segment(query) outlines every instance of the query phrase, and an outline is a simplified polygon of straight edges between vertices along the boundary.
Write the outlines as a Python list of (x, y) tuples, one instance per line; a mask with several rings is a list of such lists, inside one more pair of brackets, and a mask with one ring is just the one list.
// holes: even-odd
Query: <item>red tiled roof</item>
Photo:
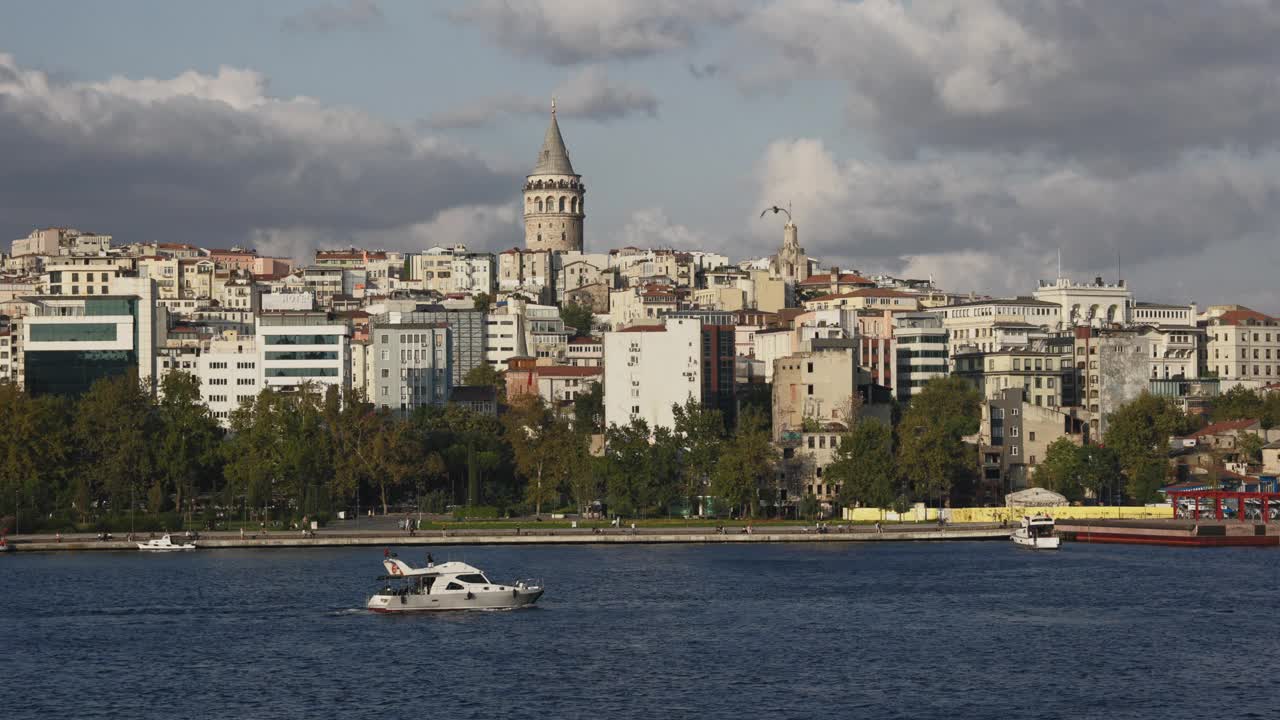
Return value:
[(1189, 437), (1197, 438), (1215, 435), (1227, 432), (1243, 430), (1260, 422), (1256, 419), (1239, 419), (1241, 420), (1225, 421), (1211, 424), (1191, 434)]
[(634, 325), (629, 327), (622, 329), (617, 332), (666, 332), (666, 327), (662, 325)]
[(1276, 322), (1276, 318), (1264, 314), (1250, 309), (1245, 309), (1228, 311), (1220, 316), (1218, 320), (1220, 324), (1233, 325), (1237, 325), (1248, 324), (1248, 321), (1259, 323)]

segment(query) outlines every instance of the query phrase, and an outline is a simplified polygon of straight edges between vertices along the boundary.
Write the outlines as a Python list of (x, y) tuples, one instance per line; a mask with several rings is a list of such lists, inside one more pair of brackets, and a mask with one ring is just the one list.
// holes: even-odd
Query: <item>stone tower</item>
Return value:
[(523, 187), (526, 246), (529, 250), (579, 251), (583, 250), (583, 223), (585, 216), (585, 187), (572, 167), (558, 124), (554, 99), (551, 108), (551, 119), (536, 164)]
[(798, 227), (789, 219), (784, 228), (784, 235), (783, 244), (779, 252), (775, 257), (772, 274), (785, 280), (789, 286), (794, 286), (808, 277), (809, 263), (805, 250), (798, 242)]

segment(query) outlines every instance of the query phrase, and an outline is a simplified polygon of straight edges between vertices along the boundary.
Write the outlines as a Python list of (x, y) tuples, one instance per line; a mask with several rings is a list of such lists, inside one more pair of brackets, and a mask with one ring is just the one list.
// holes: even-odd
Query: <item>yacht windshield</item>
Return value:
[(490, 582), (481, 574), (468, 574), (457, 576), (457, 580), (470, 584), (487, 584)]

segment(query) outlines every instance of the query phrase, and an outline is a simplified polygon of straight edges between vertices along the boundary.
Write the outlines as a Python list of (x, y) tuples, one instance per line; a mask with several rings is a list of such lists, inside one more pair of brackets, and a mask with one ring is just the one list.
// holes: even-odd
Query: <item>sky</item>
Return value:
[(775, 204), (791, 207), (806, 251), (829, 266), (934, 279), (944, 290), (1026, 295), (1058, 272), (1078, 280), (1123, 278), (1142, 301), (1240, 304), (1280, 315), (1280, 172), (1280, 0), (1161, 1), (835, 0), (472, 0), (466, 3), (360, 0), (42, 2), (8, 5), (0, 31), (0, 242), (55, 224), (111, 234), (121, 241), (185, 242), (306, 258), (318, 247), (360, 246), (410, 250), (460, 242), (477, 251), (521, 245), (520, 186), (535, 162), (553, 95), (570, 156), (588, 189), (587, 250), (634, 245), (719, 251), (736, 260), (774, 252), (781, 241), (781, 218), (759, 212)]

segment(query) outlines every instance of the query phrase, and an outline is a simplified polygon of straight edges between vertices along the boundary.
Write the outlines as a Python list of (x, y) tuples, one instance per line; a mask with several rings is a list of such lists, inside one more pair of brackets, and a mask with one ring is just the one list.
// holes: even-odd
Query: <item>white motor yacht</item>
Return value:
[(1042, 514), (1031, 516), (1023, 516), (1020, 527), (1013, 532), (1011, 539), (1019, 545), (1036, 549), (1059, 549), (1060, 539), (1054, 532), (1055, 524), (1053, 518)]
[(140, 551), (160, 552), (185, 551), (196, 549), (196, 545), (192, 543), (177, 544), (173, 543), (169, 534), (165, 534), (160, 539), (151, 539), (145, 542), (141, 542), (135, 543)]
[(481, 570), (461, 562), (434, 563), (429, 560), (425, 567), (413, 568), (402, 560), (393, 556), (383, 561), (387, 574), (379, 578), (383, 586), (368, 600), (367, 608), (375, 612), (386, 613), (449, 610), (509, 609), (531, 605), (537, 601), (544, 592), (541, 581), (518, 581), (513, 584), (500, 584), (490, 581)]

